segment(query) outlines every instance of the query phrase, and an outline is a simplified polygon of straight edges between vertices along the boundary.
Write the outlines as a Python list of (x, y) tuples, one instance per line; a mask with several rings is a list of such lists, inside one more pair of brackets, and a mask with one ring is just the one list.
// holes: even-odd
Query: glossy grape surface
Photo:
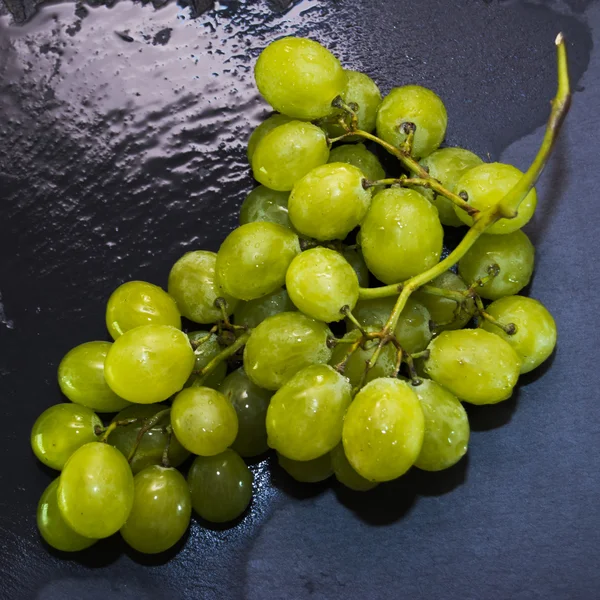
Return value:
[(282, 312), (290, 312), (298, 310), (291, 300), (288, 293), (285, 289), (277, 289), (276, 291), (251, 301), (240, 302), (234, 314), (234, 320), (237, 325), (245, 325), (250, 328), (253, 328), (269, 317)]
[(330, 453), (332, 467), (337, 480), (346, 487), (355, 491), (369, 491), (378, 485), (377, 482), (370, 481), (358, 474), (349, 462), (346, 456), (343, 448), (343, 444), (339, 443)]
[(329, 156), (329, 163), (346, 163), (355, 166), (361, 170), (365, 178), (371, 181), (376, 181), (385, 178), (385, 172), (379, 160), (376, 155), (367, 149), (362, 142), (357, 144), (345, 144), (332, 149)]
[(288, 116), (276, 113), (267, 118), (267, 119), (258, 125), (253, 131), (248, 141), (247, 154), (248, 160), (251, 162), (256, 147), (263, 138), (266, 135), (275, 128), (291, 121), (295, 119)]
[[(188, 337), (191, 342), (198, 342), (204, 340), (194, 351), (195, 359), (194, 372), (199, 371), (203, 368), (223, 350), (223, 347), (219, 344), (217, 334), (211, 334), (207, 331), (197, 331), (188, 333)], [(200, 385), (216, 389), (226, 376), (227, 366), (227, 362), (222, 362), (217, 364), (213, 371), (206, 376), (202, 377), (198, 375), (192, 374), (186, 383), (186, 387), (190, 385)]]
[(289, 192), (284, 192), (272, 190), (264, 186), (260, 185), (250, 192), (242, 204), (240, 211), (240, 224), (242, 225), (253, 222), (260, 221), (264, 221), (278, 224), (291, 229), (291, 224), (288, 213), (288, 206)]
[(291, 477), (297, 481), (305, 483), (317, 483), (328, 479), (333, 473), (330, 452), (314, 459), (306, 461), (300, 461), (292, 460), (278, 453), (278, 463)]

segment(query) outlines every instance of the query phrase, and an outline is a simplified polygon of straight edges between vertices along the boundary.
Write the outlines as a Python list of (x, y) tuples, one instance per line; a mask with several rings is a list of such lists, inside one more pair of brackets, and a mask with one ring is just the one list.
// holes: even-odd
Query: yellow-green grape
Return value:
[[(420, 161), (421, 166), (427, 169), (430, 176), (440, 182), (448, 191), (456, 193), (456, 185), (461, 176), (474, 167), (482, 164), (482, 160), (475, 154), (465, 149), (455, 147), (439, 149)], [(455, 227), (462, 226), (463, 222), (457, 216), (453, 202), (442, 195), (435, 194), (430, 188), (419, 187), (415, 189), (427, 197), (438, 210), (439, 217), (442, 224)]]
[(96, 539), (105, 538), (115, 533), (123, 526), (129, 515), (133, 503), (134, 489), (133, 476), (128, 463), (119, 450), (106, 443), (92, 442), (81, 447), (69, 458), (61, 474), (57, 493), (59, 509), (68, 526), (81, 535)]
[(119, 411), (131, 404), (117, 395), (106, 382), (104, 373), (106, 357), (113, 343), (101, 341), (93, 341), (76, 346), (65, 355), (58, 368), (58, 383), (63, 394), (73, 402), (102, 413)]
[(504, 296), (516, 294), (528, 284), (531, 278), (534, 268), (535, 248), (525, 233), (519, 230), (510, 234), (502, 235), (482, 235), (459, 262), (458, 266), (460, 275), (468, 285), (488, 277), (491, 268), (499, 267), (498, 274), (476, 288), (476, 292), (485, 299), (495, 300)]
[(65, 521), (60, 512), (58, 505), (57, 491), (60, 478), (55, 478), (47, 487), (43, 493), (38, 504), (37, 511), (37, 526), (40, 533), (44, 540), (52, 547), (60, 551), (69, 552), (74, 552), (83, 550), (93, 545), (98, 540), (83, 536), (75, 532)]
[(400, 380), (391, 378), (380, 378), (372, 381), (358, 392), (348, 410), (344, 421), (343, 432), (343, 446), (346, 457), (358, 474), (370, 481), (380, 482), (394, 479), (402, 475), (413, 465), (421, 450), (424, 434), (424, 416), (418, 399), (410, 384)]
[[(345, 70), (348, 79), (346, 89), (340, 95), (346, 104), (355, 103), (358, 107), (357, 113), (358, 129), (371, 133), (375, 128), (377, 110), (382, 98), (380, 90), (373, 80), (365, 74), (357, 71)], [(344, 117), (348, 114), (343, 109), (335, 109), (329, 116), (320, 123), (331, 139), (344, 135), (346, 131), (338, 122), (340, 118)], [(360, 138), (356, 136), (351, 136), (342, 141), (355, 141)]]
[[(458, 194), (466, 193), (468, 204), (482, 211), (497, 205), (505, 195), (509, 193), (524, 175), (520, 170), (511, 165), (499, 163), (484, 163), (467, 171), (457, 182), (455, 188)], [(537, 196), (535, 188), (532, 188), (518, 208), (518, 215), (511, 219), (501, 219), (486, 230), (486, 234), (508, 234), (516, 231), (523, 227), (532, 217), (537, 204)], [(455, 213), (462, 222), (470, 226), (473, 224), (473, 218), (460, 208), (455, 207)]]
[[(169, 407), (163, 404), (155, 404), (151, 405), (136, 405), (128, 407), (119, 413), (113, 418), (112, 422), (118, 422), (130, 419), (138, 419), (138, 421), (125, 425), (118, 426), (110, 433), (107, 442), (118, 449), (129, 462), (132, 472), (136, 474), (149, 466), (161, 464), (165, 448), (169, 440), (169, 434), (166, 429), (170, 422), (170, 418), (168, 412), (139, 438), (139, 444), (134, 452), (141, 430), (148, 420)], [(171, 435), (168, 453), (169, 465), (177, 467), (188, 458), (189, 453), (174, 435)]]
[(218, 389), (232, 405), (237, 413), (238, 423), (238, 433), (232, 445), (232, 449), (239, 453), (242, 457), (252, 457), (260, 455), (268, 450), (266, 426), (266, 415), (270, 400), (272, 396), (272, 392), (259, 387), (250, 380), (242, 366), (228, 375)]
[(250, 163), (254, 152), (258, 143), (264, 136), (275, 128), (279, 126), (294, 120), (290, 117), (280, 114), (273, 114), (255, 128), (249, 138), (247, 150), (247, 156)]
[(549, 311), (537, 300), (522, 296), (508, 296), (495, 301), (486, 308), (486, 312), (503, 325), (513, 324), (516, 328), (515, 333), (509, 335), (506, 331), (485, 319), (482, 328), (501, 337), (512, 346), (522, 361), (520, 373), (526, 373), (534, 369), (545, 361), (553, 352), (557, 339), (557, 331), (555, 322)]
[[(223, 350), (218, 341), (217, 335), (208, 331), (197, 331), (188, 333), (188, 337), (193, 344), (201, 342), (194, 350), (195, 359), (194, 372), (200, 371)], [(193, 373), (189, 378), (186, 384), (186, 387), (190, 385), (199, 385), (216, 389), (225, 378), (227, 371), (227, 366), (226, 362), (220, 362), (207, 376), (201, 377)]]
[(261, 53), (256, 64), (254, 73), (258, 89), (265, 99), (275, 110), (291, 117), (312, 120), (328, 115), (332, 111), (331, 103), (333, 99), (344, 92), (347, 84), (347, 76), (337, 58), (319, 43), (310, 39), (295, 37), (286, 37), (270, 43)]
[(423, 379), (420, 385), (413, 387), (413, 391), (417, 394), (425, 417), (425, 430), (423, 443), (420, 454), (414, 464), (418, 468), (428, 471), (439, 471), (450, 467), (458, 462), (467, 452), (470, 430), (468, 418), (466, 411), (456, 396), (438, 384), (428, 379)]
[(168, 325), (181, 329), (181, 316), (175, 300), (161, 288), (153, 284), (141, 281), (131, 281), (121, 285), (113, 292), (108, 301), (106, 311), (106, 325), (112, 338), (116, 339), (124, 333), (129, 330), (142, 325)]
[(344, 415), (352, 400), (350, 382), (329, 365), (311, 365), (298, 372), (272, 396), (268, 409), (266, 422), (269, 446), (282, 455), (293, 460), (302, 461), (312, 460), (332, 450), (341, 440)]
[(288, 228), (292, 228), (288, 213), (288, 206), (289, 192), (284, 192), (272, 190), (264, 186), (260, 185), (250, 192), (242, 204), (240, 211), (240, 224), (242, 225), (253, 222), (260, 221), (272, 222)]
[(185, 449), (195, 454), (205, 456), (212, 456), (220, 453), (227, 449), (235, 441), (238, 431), (238, 421), (236, 411), (224, 395), (219, 391), (205, 387), (192, 387), (181, 391), (174, 400), (171, 411), (171, 424), (175, 435)]
[(359, 288), (358, 279), (353, 268), (340, 253), (327, 248), (319, 247), (304, 251), (293, 259), (287, 271), (286, 278), (286, 288), (294, 305), (305, 314), (321, 321), (330, 322), (342, 320), (345, 314), (340, 311), (344, 307), (348, 307), (352, 311), (358, 299)]
[(507, 399), (511, 396), (520, 372), (521, 360), (510, 344), (498, 336), (481, 329), (444, 331), (429, 344), (430, 355), (424, 362), (425, 370), (429, 377), (447, 389), (463, 401), (478, 405), (493, 404)]
[(36, 420), (32, 429), (30, 439), (32, 449), (37, 458), (44, 464), (54, 469), (62, 470), (67, 460), (78, 448), (87, 443), (97, 440), (97, 431), (103, 427), (102, 421), (92, 410), (80, 405), (68, 403), (53, 405), (44, 411)]
[(256, 299), (245, 302), (240, 302), (234, 314), (234, 320), (237, 325), (244, 325), (249, 328), (253, 328), (269, 317), (282, 312), (291, 312), (297, 310), (290, 298), (288, 292), (284, 289), (279, 289), (271, 293)]
[(222, 244), (217, 255), (216, 271), (220, 287), (229, 295), (242, 300), (253, 300), (275, 291), (284, 284), (286, 271), (294, 257), (300, 253), (299, 237), (290, 230), (278, 224), (265, 222), (253, 222), (239, 227), (229, 234)]
[(370, 481), (358, 474), (349, 462), (346, 456), (343, 448), (343, 444), (339, 443), (330, 453), (332, 467), (336, 478), (341, 484), (350, 489), (356, 491), (369, 491), (378, 485), (378, 483)]
[(358, 281), (359, 286), (365, 288), (369, 286), (369, 281), (370, 277), (368, 268), (360, 249), (356, 249), (345, 247), (342, 251), (342, 255), (355, 271)]
[(361, 227), (361, 247), (367, 265), (375, 277), (387, 284), (399, 283), (434, 266), (439, 260), (441, 254), (443, 241), (443, 229), (435, 207), (423, 196), (414, 190), (399, 188), (390, 188), (377, 193), (373, 198), (371, 207)]
[(154, 554), (166, 551), (180, 540), (189, 526), (192, 506), (190, 492), (185, 478), (175, 469), (155, 465), (145, 468), (134, 477), (134, 496), (132, 509), (126, 522), (120, 530), (122, 537), (133, 549), (146, 554)]
[(194, 367), (195, 357), (187, 335), (173, 327), (162, 325), (148, 325), (136, 328), (125, 333), (114, 342), (107, 356), (105, 366), (105, 375), (108, 385), (120, 396), (131, 402), (142, 404), (150, 404), (166, 400), (184, 386)]
[(371, 190), (363, 187), (364, 175), (360, 169), (345, 163), (330, 163), (313, 169), (294, 185), (288, 203), (289, 217), (295, 229), (303, 235), (322, 241), (345, 238), (349, 232), (361, 223), (368, 211), (371, 201)]
[(325, 323), (315, 320), (299, 312), (283, 312), (267, 318), (254, 329), (245, 347), (244, 354), (244, 368), (251, 381), (263, 389), (277, 390), (301, 369), (313, 364), (329, 363), (332, 351), (328, 346), (328, 339), (333, 335)]
[(439, 147), (445, 136), (447, 121), (447, 112), (441, 99), (431, 90), (415, 85), (407, 85), (392, 89), (390, 93), (384, 98), (377, 111), (376, 127), (378, 136), (393, 146), (398, 147), (406, 140), (407, 134), (402, 126), (405, 123), (413, 123), (416, 127), (413, 144), (412, 155), (417, 158), (426, 157)]
[[(475, 305), (472, 297), (465, 297), (465, 302), (459, 307), (458, 303), (454, 300), (422, 291), (418, 291), (412, 296), (427, 308), (436, 331), (461, 329), (472, 319), (475, 309)], [(468, 288), (462, 278), (451, 271), (446, 271), (431, 281), (428, 285), (445, 290), (460, 292), (465, 292)]]
[(215, 299), (222, 297), (226, 302), (226, 311), (228, 315), (232, 314), (236, 307), (238, 301), (217, 287), (215, 269), (217, 254), (209, 251), (194, 251), (187, 253), (176, 262), (169, 275), (168, 286), (169, 294), (174, 297), (183, 316), (192, 321), (202, 324), (210, 324), (222, 319), (222, 312), (215, 304)]
[(217, 455), (209, 457), (199, 456), (195, 459), (188, 473), (187, 479), (191, 494), (193, 508), (199, 516), (210, 522), (221, 523), (234, 520), (245, 511), (251, 500), (253, 476), (241, 457), (233, 450), (229, 449)]
[(277, 455), (279, 464), (291, 477), (297, 481), (305, 483), (317, 483), (328, 479), (333, 473), (330, 452), (309, 461), (298, 461), (290, 459), (280, 454)]
[[(362, 142), (357, 144), (344, 144), (332, 149), (329, 156), (329, 163), (346, 163), (355, 166), (361, 170), (365, 178), (371, 181), (377, 181), (385, 178), (385, 172), (379, 160), (376, 155), (368, 150)], [(378, 188), (373, 189), (378, 190)]]
[(291, 121), (277, 127), (269, 132), (260, 140), (255, 149), (251, 164), (254, 178), (260, 183), (268, 188), (279, 191), (290, 191), (296, 182), (314, 168), (327, 162), (329, 155), (329, 149), (326, 136), (322, 129), (310, 123), (299, 121)]

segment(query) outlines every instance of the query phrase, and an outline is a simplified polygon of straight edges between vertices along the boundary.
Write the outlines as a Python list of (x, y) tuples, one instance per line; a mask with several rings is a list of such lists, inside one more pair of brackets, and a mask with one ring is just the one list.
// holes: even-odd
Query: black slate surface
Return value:
[[(112, 7), (54, 3), (37, 10), (32, 0), (6, 0), (0, 11), (0, 438), (0, 598), (5, 599), (354, 599), (594, 599), (600, 597), (600, 457), (597, 291), (600, 284), (597, 263), (600, 72), (600, 5), (597, 1), (569, 0), (548, 2), (405, 0), (275, 1), (167, 4), (160, 8), (123, 1)], [(55, 382), (56, 365), (67, 350), (85, 340), (106, 338), (102, 314), (107, 297), (117, 284), (136, 277), (164, 285), (171, 264), (186, 250), (202, 247), (214, 249), (235, 224), (238, 205), (252, 185), (245, 160), (245, 141), (251, 128), (267, 113), (254, 88), (250, 70), (260, 47), (283, 34), (309, 35), (326, 43), (350, 68), (366, 70), (385, 90), (412, 81), (432, 87), (444, 98), (450, 118), (447, 142), (526, 168), (540, 140), (555, 82), (554, 37), (560, 29), (567, 35), (575, 94), (572, 109), (550, 165), (539, 184), (539, 210), (527, 230), (537, 245), (537, 270), (530, 292), (552, 310), (559, 327), (559, 349), (544, 372), (526, 377), (515, 398), (496, 407), (470, 410), (473, 431), (468, 459), (442, 475), (413, 474), (362, 497), (330, 484), (300, 488), (265, 463), (255, 464), (256, 494), (249, 513), (231, 529), (208, 529), (195, 522), (180, 551), (156, 559), (135, 555), (115, 538), (74, 557), (52, 552), (40, 542), (35, 526), (35, 506), (52, 475), (37, 464), (28, 447), (29, 430), (38, 413), (61, 398)]]

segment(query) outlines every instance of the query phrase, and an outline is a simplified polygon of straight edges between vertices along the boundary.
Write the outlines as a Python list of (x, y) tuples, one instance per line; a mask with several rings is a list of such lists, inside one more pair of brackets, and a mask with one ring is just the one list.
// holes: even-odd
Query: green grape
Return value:
[(516, 332), (510, 336), (502, 329), (488, 321), (484, 321), (482, 328), (501, 337), (512, 346), (522, 361), (520, 373), (528, 373), (545, 361), (553, 352), (557, 339), (557, 331), (555, 322), (549, 311), (537, 300), (522, 296), (510, 296), (496, 300), (486, 308), (486, 312), (502, 324), (507, 325), (511, 323), (516, 326)]
[[(384, 345), (376, 363), (366, 374), (363, 381), (367, 362), (372, 356), (380, 340), (370, 340), (361, 345), (349, 356), (344, 368), (343, 374), (350, 382), (352, 388), (356, 388), (365, 383), (377, 378), (393, 376), (395, 369), (397, 354), (395, 347), (391, 344)], [(345, 343), (340, 343), (335, 346), (329, 365), (335, 366), (341, 363), (349, 352), (351, 343), (356, 341), (363, 335), (355, 328), (342, 337)]]
[(255, 128), (248, 141), (247, 155), (249, 162), (251, 162), (254, 152), (258, 143), (262, 140), (264, 136), (275, 128), (279, 126), (294, 120), (290, 117), (280, 114), (273, 114)]
[(98, 540), (82, 536), (69, 527), (62, 516), (58, 506), (57, 490), (59, 484), (60, 478), (55, 478), (47, 487), (43, 493), (38, 504), (37, 511), (37, 524), (39, 532), (45, 541), (52, 547), (58, 550), (66, 552), (74, 552), (83, 550), (93, 545)]
[(185, 448), (196, 455), (209, 456), (219, 454), (228, 448), (235, 440), (238, 432), (238, 421), (236, 411), (228, 400), (221, 392), (205, 387), (192, 387), (181, 391), (174, 400), (171, 411), (171, 422), (174, 434)]
[(439, 471), (450, 467), (459, 461), (467, 451), (470, 432), (469, 422), (466, 411), (455, 395), (433, 381), (424, 378), (420, 385), (413, 387), (413, 391), (417, 394), (425, 417), (425, 430), (423, 443), (420, 454), (414, 464), (418, 468), (428, 471)]
[[(385, 172), (379, 160), (376, 155), (368, 150), (362, 142), (357, 144), (344, 144), (332, 149), (329, 156), (329, 163), (346, 163), (355, 166), (361, 170), (365, 178), (371, 181), (377, 181), (385, 178)], [(377, 187), (373, 191), (378, 191), (383, 188)]]
[[(194, 351), (195, 359), (194, 372), (199, 371), (202, 369), (223, 350), (219, 342), (216, 334), (205, 331), (196, 331), (187, 334), (190, 341), (194, 343), (204, 340)], [(220, 362), (211, 373), (204, 377), (201, 377), (192, 373), (187, 382), (186, 387), (193, 385), (199, 385), (216, 389), (225, 378), (227, 371), (227, 366), (226, 362)]]
[(270, 43), (261, 53), (256, 64), (254, 73), (258, 89), (265, 99), (275, 110), (291, 117), (310, 120), (321, 118), (329, 114), (332, 109), (331, 104), (334, 98), (342, 94), (347, 86), (347, 76), (340, 63), (334, 55), (317, 42), (309, 39), (296, 37), (286, 37)]
[(175, 300), (161, 288), (153, 284), (141, 281), (131, 281), (121, 285), (113, 292), (108, 301), (106, 311), (106, 326), (112, 338), (116, 339), (124, 333), (129, 330), (142, 325), (168, 325), (181, 329), (181, 317)]
[(194, 367), (195, 357), (187, 336), (179, 330), (166, 325), (149, 325), (136, 328), (125, 333), (115, 341), (106, 358), (105, 373), (107, 383), (117, 394), (132, 402), (143, 404), (151, 404), (165, 400), (181, 389), (188, 379)]
[(155, 465), (145, 468), (134, 477), (134, 491), (133, 506), (126, 522), (119, 532), (127, 544), (137, 551), (148, 554), (154, 554), (166, 551), (180, 540), (189, 526), (192, 508), (191, 497), (186, 480), (176, 469)]
[(371, 199), (371, 190), (363, 187), (364, 176), (361, 170), (347, 163), (330, 163), (315, 168), (297, 182), (294, 186), (288, 202), (289, 217), (296, 230), (305, 235), (321, 241), (345, 238), (349, 232), (360, 224), (369, 210)]
[[(520, 170), (511, 165), (499, 163), (484, 163), (467, 171), (458, 181), (455, 187), (458, 194), (466, 193), (469, 204), (481, 211), (485, 210), (498, 204), (506, 194), (508, 194), (524, 175)], [(508, 234), (516, 231), (523, 227), (532, 217), (537, 204), (537, 195), (534, 187), (520, 204), (517, 217), (510, 219), (501, 219), (486, 230), (487, 234)], [(455, 213), (462, 222), (470, 226), (473, 224), (473, 218), (460, 208), (455, 207)]]
[(498, 336), (481, 329), (444, 331), (429, 344), (430, 355), (423, 365), (429, 377), (450, 391), (461, 400), (474, 404), (492, 404), (508, 399), (511, 395), (520, 373), (521, 361), (517, 354), (509, 344)]
[[(435, 295), (421, 291), (417, 291), (413, 297), (426, 307), (435, 326), (436, 331), (460, 329), (464, 327), (472, 318), (475, 310), (475, 305), (472, 297), (466, 298), (466, 303), (459, 307), (455, 300)], [(460, 277), (451, 271), (446, 271), (431, 281), (428, 285), (445, 290), (464, 292), (469, 288)]]
[(220, 286), (227, 294), (242, 300), (253, 300), (275, 291), (284, 284), (286, 272), (292, 260), (300, 251), (299, 239), (297, 235), (283, 226), (266, 222), (253, 222), (239, 227), (229, 234), (222, 244), (217, 255), (216, 271)]
[(215, 280), (215, 268), (217, 257), (217, 253), (206, 251), (196, 251), (187, 253), (176, 262), (169, 275), (168, 286), (169, 293), (174, 297), (183, 316), (194, 322), (202, 324), (210, 324), (222, 319), (222, 311), (215, 306), (215, 299), (222, 297), (226, 302), (226, 311), (229, 316), (236, 308), (237, 300), (219, 289)]
[(286, 278), (286, 287), (292, 301), (303, 313), (318, 320), (329, 322), (342, 320), (344, 316), (340, 309), (347, 306), (351, 311), (358, 300), (359, 286), (356, 274), (352, 267), (340, 253), (327, 248), (317, 247), (303, 252), (294, 258), (287, 271)]
[(369, 481), (357, 473), (348, 460), (345, 454), (342, 442), (332, 450), (330, 454), (333, 471), (337, 480), (346, 487), (355, 491), (368, 491), (379, 485), (375, 482)]
[(68, 526), (81, 535), (91, 538), (99, 539), (107, 537), (118, 531), (128, 518), (133, 503), (134, 489), (133, 476), (127, 461), (120, 452), (109, 444), (98, 442), (91, 442), (81, 447), (72, 454), (65, 465), (61, 475), (57, 492), (59, 509)]
[(104, 369), (106, 357), (112, 346), (111, 342), (93, 341), (79, 345), (68, 352), (61, 361), (58, 370), (58, 383), (63, 394), (71, 401), (102, 413), (119, 411), (131, 404), (121, 398), (110, 388), (105, 379)]
[(192, 506), (199, 516), (210, 522), (221, 523), (234, 520), (245, 511), (251, 500), (253, 476), (241, 457), (234, 450), (228, 449), (221, 453), (211, 457), (198, 456), (194, 461), (188, 473), (188, 484), (191, 492)]
[[(130, 419), (140, 419), (136, 422), (126, 425), (120, 425), (109, 434), (107, 442), (116, 448), (128, 459), (136, 444), (141, 429), (147, 420), (169, 407), (160, 403), (151, 405), (136, 405), (128, 407), (119, 413), (113, 418), (112, 422), (124, 421)], [(160, 420), (144, 433), (134, 454), (129, 462), (132, 472), (136, 474), (149, 466), (162, 464), (163, 453), (169, 438), (166, 428), (170, 423), (170, 416), (166, 413)], [(168, 460), (174, 468), (183, 463), (190, 454), (173, 434), (169, 443)]]
[(296, 182), (314, 168), (327, 162), (329, 155), (329, 149), (326, 136), (322, 129), (310, 123), (299, 121), (292, 121), (279, 126), (267, 133), (256, 146), (251, 163), (254, 178), (268, 188), (279, 191), (290, 191)]
[(332, 450), (341, 440), (344, 415), (352, 400), (350, 382), (328, 365), (311, 365), (298, 372), (274, 394), (268, 408), (266, 422), (269, 446), (284, 456), (293, 460), (302, 461), (312, 460)]
[(44, 464), (54, 469), (61, 470), (70, 456), (80, 447), (85, 444), (97, 440), (96, 428), (103, 428), (102, 422), (92, 410), (76, 404), (65, 403), (52, 406), (43, 412), (34, 423), (30, 436), (31, 446), (36, 457)]
[(250, 328), (254, 328), (267, 318), (276, 314), (283, 312), (291, 312), (297, 310), (290, 298), (288, 292), (284, 289), (279, 289), (271, 293), (256, 299), (245, 302), (240, 302), (234, 314), (234, 322), (239, 325), (244, 325)]
[(390, 188), (375, 194), (370, 209), (361, 227), (361, 246), (366, 263), (372, 273), (380, 280), (387, 284), (399, 283), (434, 266), (439, 260), (442, 251), (443, 231), (436, 209), (426, 198), (414, 190), (401, 188)]
[(317, 483), (328, 479), (333, 473), (330, 453), (325, 454), (312, 460), (304, 461), (300, 461), (292, 460), (280, 454), (277, 455), (279, 464), (291, 477), (297, 481), (305, 483)]
[[(456, 185), (461, 176), (474, 167), (482, 164), (482, 160), (475, 154), (465, 149), (454, 147), (439, 149), (420, 161), (421, 166), (427, 169), (431, 177), (439, 181), (450, 192), (456, 193)], [(453, 202), (443, 196), (436, 194), (430, 189), (421, 187), (414, 188), (427, 197), (438, 210), (440, 220), (443, 225), (456, 227), (464, 225), (456, 214)]]
[[(346, 90), (340, 94), (346, 104), (354, 103), (358, 105), (357, 115), (358, 129), (371, 133), (375, 129), (377, 110), (382, 98), (379, 88), (371, 78), (363, 73), (346, 69), (347, 83)], [(344, 135), (347, 131), (337, 122), (348, 113), (341, 109), (335, 109), (320, 124), (326, 132), (329, 138), (335, 138)], [(355, 141), (360, 138), (356, 136), (350, 136), (343, 141)]]
[(250, 192), (242, 204), (240, 211), (240, 224), (242, 225), (253, 222), (260, 221), (264, 221), (278, 224), (288, 228), (292, 228), (288, 213), (288, 204), (289, 192), (285, 191), (284, 192), (272, 190), (264, 186), (260, 185)]
[(231, 448), (244, 457), (252, 457), (262, 454), (268, 450), (265, 416), (273, 392), (263, 389), (254, 384), (247, 376), (243, 368), (239, 368), (228, 375), (218, 389), (233, 406), (237, 414), (238, 422), (238, 432)]
[(365, 479), (378, 482), (392, 480), (402, 475), (413, 465), (421, 450), (424, 434), (424, 416), (418, 399), (410, 384), (400, 380), (391, 378), (381, 378), (372, 381), (358, 392), (348, 410), (344, 421), (343, 432), (343, 445), (345, 454), (352, 467)]
[(369, 286), (369, 281), (370, 277), (368, 268), (360, 249), (356, 249), (345, 247), (342, 252), (342, 255), (354, 270), (357, 277), (359, 286), (365, 288)]
[(245, 347), (244, 354), (244, 368), (251, 381), (263, 389), (277, 390), (299, 371), (312, 364), (326, 363), (330, 360), (332, 351), (328, 346), (328, 339), (332, 334), (326, 324), (315, 320), (299, 312), (283, 312), (267, 318), (254, 329)]
[(465, 282), (469, 285), (488, 276), (490, 267), (498, 266), (499, 270), (498, 274), (482, 285), (476, 288), (477, 293), (484, 298), (494, 300), (504, 296), (516, 294), (528, 284), (533, 273), (535, 252), (534, 246), (526, 235), (521, 230), (505, 235), (481, 235), (458, 264), (459, 273)]
[(398, 147), (406, 140), (407, 135), (401, 127), (403, 123), (413, 123), (416, 127), (413, 144), (412, 155), (417, 158), (425, 157), (438, 148), (445, 136), (447, 121), (447, 112), (441, 99), (431, 90), (415, 85), (407, 85), (392, 89), (390, 93), (384, 98), (377, 111), (376, 127), (378, 136), (393, 146)]

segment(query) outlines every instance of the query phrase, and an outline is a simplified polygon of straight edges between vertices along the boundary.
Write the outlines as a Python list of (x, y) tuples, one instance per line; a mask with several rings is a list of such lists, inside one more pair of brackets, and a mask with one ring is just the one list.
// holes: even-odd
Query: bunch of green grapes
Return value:
[[(335, 476), (340, 485), (363, 493), (414, 468), (435, 472), (455, 465), (467, 452), (470, 429), (464, 403), (493, 404), (510, 398), (521, 374), (536, 368), (554, 352), (557, 326), (541, 302), (517, 294), (531, 281), (535, 250), (522, 228), (536, 211), (536, 189), (528, 191), (515, 217), (498, 217), (458, 260), (458, 272), (439, 267), (446, 227), (471, 225), (476, 214), (491, 211), (524, 176), (514, 166), (486, 162), (465, 148), (442, 148), (448, 117), (443, 102), (433, 91), (414, 85), (397, 86), (385, 98), (368, 75), (344, 69), (335, 56), (315, 41), (291, 37), (275, 41), (261, 52), (254, 71), (259, 91), (276, 112), (255, 129), (248, 142), (248, 156), (257, 185), (241, 206), (240, 225), (227, 236), (216, 253), (198, 248), (182, 256), (171, 268), (167, 289), (136, 280), (120, 285), (108, 299), (105, 318), (112, 341), (88, 341), (67, 352), (58, 367), (58, 384), (69, 401), (46, 409), (32, 426), (31, 445), (38, 460), (59, 473), (42, 495), (38, 509), (38, 529), (48, 544), (62, 551), (78, 551), (118, 532), (133, 549), (146, 553), (160, 553), (177, 544), (187, 530), (193, 509), (205, 521), (224, 523), (241, 518), (252, 499), (253, 475), (245, 461), (276, 450), (279, 466), (298, 482), (313, 483)], [(372, 141), (401, 158), (405, 176), (387, 179)], [(431, 272), (411, 297), (398, 300), (406, 280)]]

